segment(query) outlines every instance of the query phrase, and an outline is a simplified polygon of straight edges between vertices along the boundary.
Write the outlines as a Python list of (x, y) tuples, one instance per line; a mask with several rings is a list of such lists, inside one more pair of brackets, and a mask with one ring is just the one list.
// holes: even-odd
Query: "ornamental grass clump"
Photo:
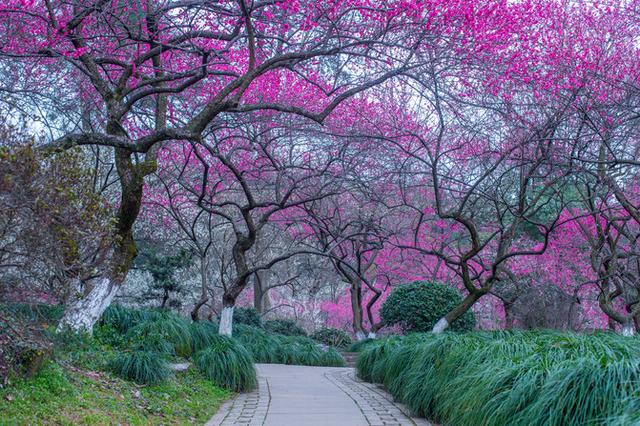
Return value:
[[(162, 341), (168, 343), (175, 354), (182, 357), (189, 357), (192, 352), (193, 343), (190, 325), (187, 321), (177, 315), (167, 314), (163, 314), (155, 320), (140, 323), (127, 332), (127, 336), (130, 340), (132, 345), (138, 343), (145, 347), (150, 345), (154, 346), (158, 344), (163, 346)], [(149, 348), (151, 349), (160, 350), (160, 348)]]
[(193, 353), (203, 349), (204, 349), (210, 345), (218, 334), (218, 324), (210, 321), (200, 321), (190, 324), (189, 326), (191, 337)]
[(279, 363), (278, 353), (280, 344), (277, 337), (258, 328), (245, 325), (239, 325), (235, 327), (234, 337), (248, 349), (252, 356), (254, 362), (261, 363)]
[(118, 376), (124, 379), (133, 381), (140, 384), (155, 384), (163, 382), (172, 374), (168, 363), (165, 357), (155, 352), (140, 350), (133, 350), (119, 353), (111, 362), (109, 366), (111, 371)]
[(208, 347), (197, 352), (193, 358), (195, 364), (202, 374), (217, 385), (233, 391), (240, 392), (248, 391), (256, 387), (257, 381), (255, 368), (249, 351), (241, 344), (236, 340), (228, 336), (218, 335), (213, 338), (211, 343)]
[(504, 332), (475, 332), (463, 334), (447, 333), (441, 335), (419, 334), (382, 340), (368, 345), (361, 352), (357, 362), (358, 374), (365, 380), (383, 383), (392, 394), (416, 413), (448, 425), (522, 425), (539, 424), (546, 425), (623, 424), (625, 420), (634, 419), (633, 406), (640, 378), (639, 340), (609, 333), (583, 334), (549, 331), (508, 331)]

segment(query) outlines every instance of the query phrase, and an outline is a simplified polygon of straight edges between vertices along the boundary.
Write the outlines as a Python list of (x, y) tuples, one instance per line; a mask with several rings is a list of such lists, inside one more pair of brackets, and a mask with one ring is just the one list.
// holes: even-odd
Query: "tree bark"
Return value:
[(435, 334), (443, 333), (453, 322), (459, 318), (465, 313), (482, 297), (483, 293), (479, 291), (477, 291), (468, 294), (460, 303), (436, 323), (431, 331)]
[(92, 333), (94, 324), (96, 323), (104, 311), (110, 304), (112, 300), (119, 288), (120, 283), (113, 281), (106, 277), (100, 277), (87, 285), (91, 287), (83, 296), (70, 301), (67, 305), (63, 316), (58, 324), (57, 331), (71, 330)]
[(208, 283), (207, 266), (206, 257), (202, 256), (200, 259), (200, 266), (201, 288), (201, 294), (199, 299), (194, 306), (191, 312), (191, 317), (194, 322), (199, 320), (199, 310), (209, 301), (208, 294), (208, 290), (209, 286)]
[(220, 335), (232, 336), (233, 318), (234, 309), (234, 305), (229, 305), (223, 307), (220, 317), (219, 330)]
[(363, 325), (362, 293), (362, 289), (360, 280), (356, 279), (351, 280), (351, 290), (350, 292), (351, 296), (352, 314), (353, 312), (352, 321), (352, 326), (357, 340), (364, 340), (366, 336)]

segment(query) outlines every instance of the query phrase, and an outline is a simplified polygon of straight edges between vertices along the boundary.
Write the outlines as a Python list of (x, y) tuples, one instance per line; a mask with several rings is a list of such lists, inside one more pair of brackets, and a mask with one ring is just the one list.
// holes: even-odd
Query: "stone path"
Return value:
[(223, 405), (217, 414), (208, 422), (207, 426), (249, 425), (280, 426), (354, 426), (411, 425), (430, 426), (426, 420), (409, 417), (401, 406), (394, 404), (391, 396), (375, 385), (359, 381), (351, 368), (338, 368), (293, 366), (274, 364), (258, 364), (259, 386), (255, 391), (241, 395)]

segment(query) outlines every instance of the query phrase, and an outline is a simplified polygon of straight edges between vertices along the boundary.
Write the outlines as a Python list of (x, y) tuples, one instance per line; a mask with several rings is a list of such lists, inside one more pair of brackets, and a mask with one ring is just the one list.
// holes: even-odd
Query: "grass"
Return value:
[(111, 371), (118, 376), (124, 379), (130, 380), (140, 384), (156, 384), (161, 383), (167, 380), (171, 374), (171, 370), (167, 361), (162, 354), (140, 350), (134, 350), (127, 352), (121, 352), (111, 361), (110, 366)]
[(227, 336), (217, 335), (208, 347), (198, 352), (194, 356), (194, 362), (203, 375), (218, 385), (227, 389), (239, 392), (248, 391), (256, 387), (257, 382), (257, 378), (250, 352), (236, 340)]
[(228, 392), (216, 386), (194, 370), (179, 375), (163, 384), (140, 387), (130, 382), (115, 378), (109, 374), (72, 368), (66, 369), (50, 361), (36, 377), (30, 380), (21, 380), (0, 391), (0, 425), (58, 424), (63, 425), (104, 425), (117, 424), (140, 425), (166, 425), (203, 424), (214, 414), (221, 403), (230, 396)]
[(344, 359), (334, 348), (325, 348), (310, 338), (302, 336), (288, 336), (268, 333), (260, 329), (245, 325), (239, 325), (234, 328), (234, 337), (242, 343), (250, 352), (254, 361), (260, 363), (276, 363), (294, 365), (321, 366), (345, 366)]
[(637, 397), (640, 380), (640, 362), (637, 358), (640, 348), (640, 340), (607, 333), (579, 334), (548, 331), (525, 332), (512, 331), (508, 332), (479, 332), (437, 335), (419, 334), (393, 338), (367, 344), (360, 354), (357, 363), (358, 373), (363, 379), (384, 384), (397, 399), (406, 404), (416, 413), (448, 425), (550, 425), (619, 424), (634, 417), (631, 406)]

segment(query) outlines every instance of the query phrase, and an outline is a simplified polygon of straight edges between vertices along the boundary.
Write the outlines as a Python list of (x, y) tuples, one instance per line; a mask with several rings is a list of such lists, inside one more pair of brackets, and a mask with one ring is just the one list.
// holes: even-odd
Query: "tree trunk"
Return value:
[(634, 325), (631, 321), (624, 324), (623, 323), (621, 330), (621, 334), (624, 336), (634, 336), (635, 334), (635, 329)]
[(513, 306), (512, 303), (504, 302), (503, 301), (503, 306), (505, 314), (505, 328), (508, 329), (513, 329), (514, 325), (514, 319), (512, 310)]
[(479, 291), (470, 293), (459, 304), (436, 323), (431, 331), (435, 334), (439, 334), (445, 331), (450, 325), (452, 323), (459, 318), (471, 308), (475, 302), (481, 298), (484, 293)]
[(160, 307), (162, 309), (164, 309), (169, 298), (169, 292), (165, 289), (163, 289), (163, 294), (162, 301)]
[(223, 307), (220, 317), (219, 330), (220, 335), (232, 336), (233, 319), (234, 305), (227, 305)]
[(352, 280), (351, 285), (351, 289), (352, 321), (353, 330), (355, 334), (357, 340), (364, 340), (366, 336), (363, 325), (362, 295), (361, 281), (357, 280)]
[(207, 266), (206, 257), (202, 256), (200, 259), (200, 266), (201, 288), (201, 294), (199, 299), (194, 306), (191, 312), (191, 317), (194, 322), (199, 320), (199, 310), (209, 301), (208, 294), (208, 283)]
[(105, 277), (100, 277), (90, 283), (91, 287), (89, 291), (81, 297), (71, 300), (67, 305), (63, 316), (58, 324), (57, 331), (71, 330), (92, 333), (94, 324), (96, 323), (104, 311), (110, 304), (118, 289), (120, 283), (111, 280)]
[(264, 289), (260, 272), (256, 272), (254, 275), (254, 307), (258, 313), (262, 315), (268, 308), (268, 292)]
[[(115, 152), (116, 169), (120, 179), (121, 191), (120, 202), (117, 214), (117, 220), (114, 232), (114, 247), (105, 276), (96, 279), (89, 286), (89, 290), (84, 292), (82, 297), (71, 301), (65, 308), (65, 312), (59, 324), (58, 329), (67, 329), (92, 333), (93, 327), (104, 311), (110, 304), (120, 285), (126, 277), (137, 254), (137, 250), (133, 234), (133, 226), (138, 216), (141, 207), (144, 183), (144, 176), (156, 170), (155, 155), (148, 153), (143, 164), (134, 164), (131, 151), (116, 147)], [(118, 123), (109, 123), (107, 127), (107, 134), (126, 137)]]

